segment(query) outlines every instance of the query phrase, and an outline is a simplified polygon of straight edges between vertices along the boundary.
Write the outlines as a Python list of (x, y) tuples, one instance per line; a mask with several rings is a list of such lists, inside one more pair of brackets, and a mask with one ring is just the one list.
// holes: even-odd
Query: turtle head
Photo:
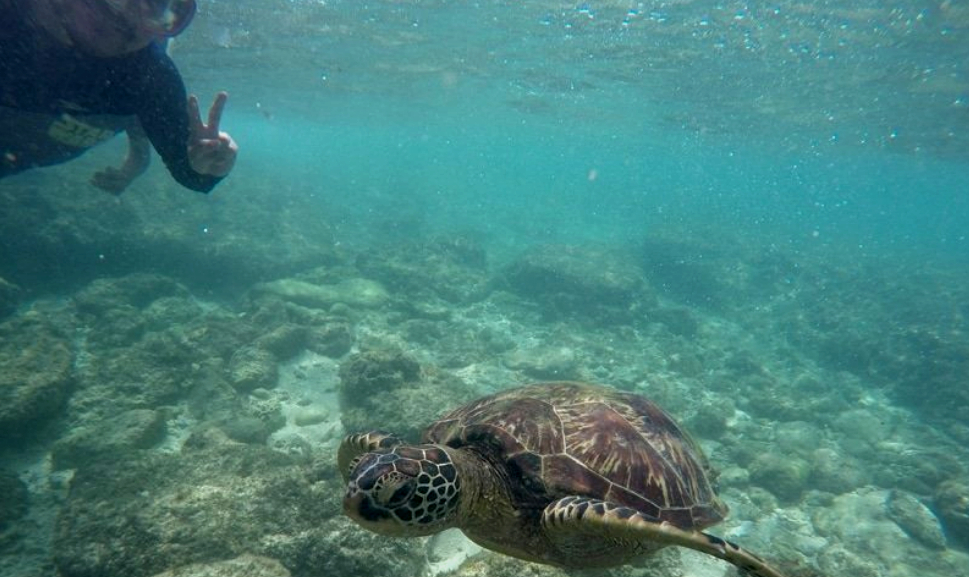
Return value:
[(439, 445), (400, 445), (360, 455), (351, 463), (343, 505), (346, 514), (364, 528), (377, 533), (393, 536), (421, 536), (433, 534), (452, 526), (458, 509), (460, 484), (455, 466), (446, 449)]

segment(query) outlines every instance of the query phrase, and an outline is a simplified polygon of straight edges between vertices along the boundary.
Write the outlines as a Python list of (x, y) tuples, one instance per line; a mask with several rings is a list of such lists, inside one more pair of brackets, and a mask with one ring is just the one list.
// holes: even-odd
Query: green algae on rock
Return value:
[(326, 575), (370, 575), (374, 577), (417, 576), (424, 560), (419, 541), (389, 542), (355, 529), (340, 513), (340, 485), (334, 464), (330, 458), (297, 459), (262, 446), (236, 443), (214, 428), (190, 436), (179, 454), (146, 454), (127, 460), (104, 461), (93, 467), (78, 470), (57, 523), (53, 549), (57, 570), (62, 577), (119, 577), (133, 575), (153, 575), (172, 568), (249, 554), (276, 559), (295, 577)]
[(487, 274), (487, 256), (482, 246), (473, 238), (462, 235), (444, 235), (427, 239), (407, 240), (360, 253), (355, 260), (355, 265), (363, 274), (380, 282), (405, 300), (412, 303), (432, 303), (439, 302), (465, 304), (481, 301), (490, 291)]
[(494, 282), (498, 286), (507, 288), (522, 298), (537, 303), (546, 314), (557, 317), (575, 316), (601, 324), (628, 324), (637, 319), (634, 309), (652, 307), (655, 303), (655, 296), (649, 289), (633, 262), (623, 258), (622, 253), (614, 250), (576, 246), (545, 245), (529, 250), (504, 269)]
[(13, 312), (19, 305), (23, 297), (23, 291), (16, 285), (7, 281), (2, 277), (0, 277), (0, 319)]
[(946, 549), (946, 538), (939, 520), (932, 511), (913, 494), (900, 490), (893, 490), (889, 492), (887, 503), (887, 509), (891, 518), (910, 536), (932, 549), (941, 550)]
[(341, 420), (346, 430), (368, 430), (380, 426), (402, 435), (415, 435), (423, 426), (437, 418), (444, 410), (455, 403), (467, 400), (474, 396), (474, 390), (457, 377), (429, 366), (425, 367), (404, 352), (397, 350), (372, 350), (352, 355), (341, 365), (339, 391)]
[(229, 560), (183, 565), (154, 575), (154, 577), (291, 577), (291, 573), (278, 561), (274, 559), (246, 553)]
[(0, 437), (18, 438), (31, 436), (41, 430), (47, 422), (60, 414), (74, 386), (73, 366), (74, 354), (72, 344), (62, 330), (39, 315), (28, 315), (13, 318), (0, 325), (0, 365), (3, 369), (0, 373)]
[(934, 504), (940, 515), (948, 536), (955, 542), (969, 550), (969, 483), (962, 480), (951, 479), (940, 484), (935, 493)]
[(810, 463), (803, 459), (787, 454), (777, 454), (765, 453), (754, 459), (749, 468), (751, 482), (768, 490), (781, 500), (787, 502), (796, 502), (809, 487)]
[(73, 468), (90, 465), (101, 460), (128, 460), (135, 451), (148, 449), (160, 442), (166, 433), (164, 412), (148, 409), (134, 409), (123, 412), (108, 419), (75, 429), (55, 443), (52, 450), (52, 464), (55, 470)]
[(230, 384), (237, 390), (243, 392), (248, 392), (258, 388), (271, 389), (276, 386), (278, 369), (276, 356), (264, 349), (252, 346), (245, 346), (236, 351), (230, 359), (227, 370)]
[(4, 530), (12, 523), (24, 516), (28, 512), (30, 495), (27, 487), (16, 473), (0, 468), (0, 531)]

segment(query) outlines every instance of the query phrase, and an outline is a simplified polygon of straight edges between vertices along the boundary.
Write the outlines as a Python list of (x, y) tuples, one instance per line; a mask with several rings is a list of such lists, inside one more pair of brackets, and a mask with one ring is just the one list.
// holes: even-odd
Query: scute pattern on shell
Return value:
[(634, 509), (651, 517), (684, 528), (701, 529), (721, 521), (727, 513), (726, 506), (718, 499), (708, 477), (708, 464), (697, 444), (659, 407), (644, 397), (609, 388), (581, 383), (560, 382), (520, 387), (479, 399), (446, 415), (427, 429), (423, 440), (455, 447), (477, 446), (503, 460), (523, 486), (513, 488), (518, 492), (525, 491), (531, 499), (548, 501), (571, 495), (599, 498)]

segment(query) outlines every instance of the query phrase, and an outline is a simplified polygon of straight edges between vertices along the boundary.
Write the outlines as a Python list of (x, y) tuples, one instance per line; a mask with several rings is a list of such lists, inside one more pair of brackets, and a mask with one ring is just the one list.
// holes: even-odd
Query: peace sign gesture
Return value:
[(235, 163), (238, 147), (230, 135), (219, 130), (219, 124), (228, 96), (226, 92), (222, 91), (217, 94), (208, 114), (208, 124), (202, 123), (198, 99), (194, 94), (188, 97), (188, 111), (190, 126), (190, 135), (188, 143), (188, 155), (190, 164), (193, 170), (199, 173), (220, 177), (227, 175)]

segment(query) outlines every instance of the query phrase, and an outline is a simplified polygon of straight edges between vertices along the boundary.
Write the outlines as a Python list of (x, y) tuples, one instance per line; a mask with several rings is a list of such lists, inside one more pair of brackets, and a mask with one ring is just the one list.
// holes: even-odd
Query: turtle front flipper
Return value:
[(402, 440), (392, 434), (380, 431), (372, 431), (372, 432), (352, 434), (345, 437), (338, 450), (338, 467), (345, 483), (349, 480), (350, 473), (359, 457), (367, 453), (383, 449), (388, 449), (402, 444)]
[(758, 557), (734, 544), (703, 532), (680, 529), (669, 523), (658, 521), (633, 509), (600, 500), (581, 497), (566, 497), (548, 505), (543, 512), (542, 527), (549, 541), (568, 559), (589, 559), (598, 555), (605, 557), (613, 554), (613, 564), (618, 556), (632, 558), (652, 552), (664, 546), (673, 545), (690, 548), (717, 557), (738, 567), (742, 575), (750, 577), (786, 577)]

